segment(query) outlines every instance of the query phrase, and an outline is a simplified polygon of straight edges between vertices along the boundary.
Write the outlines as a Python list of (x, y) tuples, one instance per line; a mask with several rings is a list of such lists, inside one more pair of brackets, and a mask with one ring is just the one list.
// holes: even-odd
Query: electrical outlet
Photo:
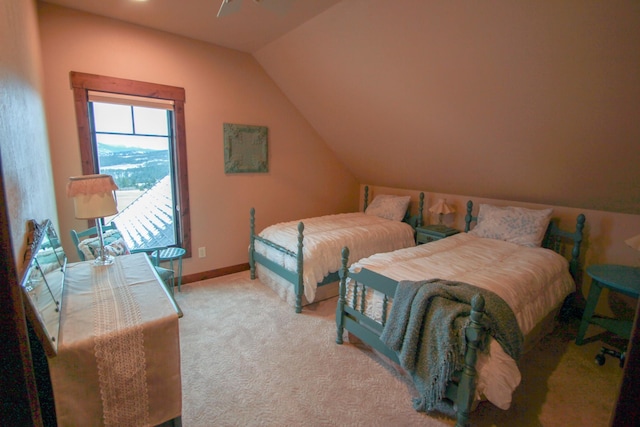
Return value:
[(200, 258), (202, 258), (206, 257), (206, 248), (204, 247), (199, 247), (198, 250), (198, 254)]

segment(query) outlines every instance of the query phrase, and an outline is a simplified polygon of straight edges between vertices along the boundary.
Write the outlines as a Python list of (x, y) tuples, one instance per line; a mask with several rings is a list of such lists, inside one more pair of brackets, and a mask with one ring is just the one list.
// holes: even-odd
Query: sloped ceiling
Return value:
[(250, 53), (255, 51), (297, 27), (338, 2), (340, 0), (227, 0), (232, 4), (235, 11), (220, 18), (216, 18), (223, 0), (45, 0), (41, 2), (54, 4), (151, 28), (176, 34), (230, 48)]
[[(317, 7), (287, 21), (258, 9), (250, 0), (244, 0), (242, 14), (233, 16), (233, 24), (200, 20), (206, 0), (183, 2), (160, 0), (145, 3), (155, 13), (135, 14), (121, 2), (102, 2), (95, 0), (52, 0), (56, 3), (250, 52), (360, 182), (375, 185), (640, 214), (640, 49), (640, 3), (626, 1), (594, 2), (567, 0), (562, 2), (514, 1), (506, 0), (493, 2), (394, 0), (297, 1)], [(220, 2), (214, 1), (215, 6), (208, 16), (214, 16)], [(179, 3), (180, 11), (170, 9)]]
[(259, 62), (361, 182), (404, 188), (640, 214), (640, 49), (640, 4), (627, 2), (510, 2), (448, 2), (362, 0), (344, 1), (255, 53)]

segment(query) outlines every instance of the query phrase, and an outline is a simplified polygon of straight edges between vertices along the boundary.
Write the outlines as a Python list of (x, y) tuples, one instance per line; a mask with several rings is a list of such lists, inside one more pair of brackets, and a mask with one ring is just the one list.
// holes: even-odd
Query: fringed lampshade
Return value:
[(449, 214), (455, 212), (455, 207), (451, 206), (446, 203), (446, 199), (440, 198), (434, 206), (428, 209), (431, 212), (439, 215), (439, 224), (442, 225), (442, 221), (443, 215)]
[(96, 231), (100, 240), (100, 253), (95, 260), (95, 265), (108, 265), (112, 263), (114, 258), (105, 253), (102, 231), (102, 226), (100, 218), (118, 213), (116, 203), (115, 192), (118, 188), (112, 176), (104, 174), (89, 175), (70, 177), (67, 187), (67, 196), (74, 198), (75, 218), (80, 219), (96, 219)]

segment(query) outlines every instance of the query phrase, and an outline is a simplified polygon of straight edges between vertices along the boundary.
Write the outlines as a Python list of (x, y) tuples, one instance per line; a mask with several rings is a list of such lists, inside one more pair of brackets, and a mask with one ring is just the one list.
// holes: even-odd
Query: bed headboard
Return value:
[[(423, 224), (424, 196), (424, 192), (419, 193), (419, 200), (417, 214), (415, 215), (411, 215), (411, 210), (407, 209), (405, 216), (402, 221), (411, 225), (415, 229)], [(369, 187), (365, 185), (364, 190), (364, 197), (363, 212), (366, 212), (369, 202)]]
[(363, 212), (365, 212), (368, 206), (368, 198), (369, 188), (370, 187), (366, 186), (364, 188), (364, 199)]
[[(572, 276), (576, 282), (579, 282), (580, 264), (579, 260), (581, 245), (583, 238), (583, 231), (586, 219), (584, 214), (579, 214), (576, 219), (575, 230), (571, 231), (561, 230), (558, 225), (559, 220), (556, 218), (552, 218), (546, 231), (545, 236), (542, 242), (542, 247), (550, 249), (566, 257), (569, 261), (569, 269)], [(467, 203), (465, 219), (465, 233), (471, 229), (471, 223), (477, 222), (477, 216), (473, 216), (472, 212), (473, 208), (473, 203), (470, 199)], [(567, 245), (571, 246), (571, 250), (570, 254), (565, 254)]]

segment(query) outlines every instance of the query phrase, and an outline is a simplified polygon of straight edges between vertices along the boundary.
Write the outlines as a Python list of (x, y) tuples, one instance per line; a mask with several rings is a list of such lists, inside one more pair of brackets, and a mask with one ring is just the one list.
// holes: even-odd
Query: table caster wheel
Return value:
[(595, 361), (599, 366), (603, 366), (604, 365), (606, 360), (604, 355), (603, 354), (599, 354), (595, 356)]

